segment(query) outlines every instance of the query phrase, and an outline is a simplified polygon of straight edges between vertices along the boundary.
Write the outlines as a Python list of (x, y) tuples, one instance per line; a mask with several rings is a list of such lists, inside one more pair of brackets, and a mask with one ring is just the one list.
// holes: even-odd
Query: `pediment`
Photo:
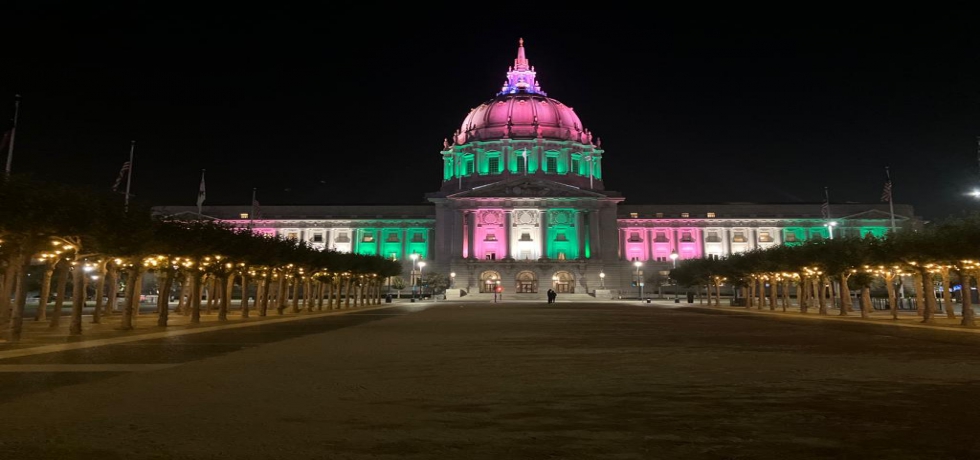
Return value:
[(514, 178), (500, 181), (450, 195), (448, 198), (537, 198), (560, 197), (606, 198), (604, 194), (552, 181), (532, 178)]
[[(891, 213), (876, 209), (872, 209), (851, 215), (840, 217), (843, 219), (853, 220), (866, 219), (870, 220), (879, 219), (891, 219)], [(907, 217), (896, 214), (895, 218), (899, 220), (906, 220)]]

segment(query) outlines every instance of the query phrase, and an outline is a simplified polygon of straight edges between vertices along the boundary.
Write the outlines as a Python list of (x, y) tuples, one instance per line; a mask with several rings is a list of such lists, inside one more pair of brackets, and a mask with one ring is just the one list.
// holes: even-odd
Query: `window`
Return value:
[(568, 241), (564, 232), (557, 232), (555, 240), (558, 241)]
[(574, 173), (579, 173), (580, 163), (579, 159), (575, 158), (572, 158), (571, 163), (571, 171), (576, 172)]
[(557, 173), (557, 157), (550, 156), (546, 158), (546, 173)]
[(322, 243), (324, 239), (322, 233), (314, 233), (312, 236), (311, 241), (315, 243)]
[(335, 237), (335, 242), (340, 243), (349, 243), (350, 239), (347, 233), (348, 232), (339, 232), (336, 238)]
[(561, 251), (559, 251), (557, 255), (558, 260), (566, 260), (566, 257), (565, 252)]
[(386, 242), (398, 242), (400, 241), (398, 237), (397, 233), (389, 233), (387, 237)]
[(642, 240), (639, 232), (632, 232), (631, 231), (630, 236), (628, 241), (633, 242), (641, 242)]
[(485, 254), (485, 260), (496, 260), (495, 253), (493, 252), (489, 252)]
[(241, 219), (248, 219), (249, 217), (249, 213), (241, 213), (240, 216)]
[(495, 175), (500, 173), (500, 158), (496, 156), (488, 158), (488, 164), (489, 174)]
[(717, 215), (713, 212), (708, 212), (706, 217), (709, 218), (715, 218), (716, 216)]
[(516, 165), (517, 163), (516, 171), (518, 174), (522, 174), (526, 171), (525, 165), (527, 160), (522, 156), (517, 154), (516, 159)]
[(374, 242), (374, 235), (370, 233), (365, 233), (362, 238), (362, 242)]
[(682, 212), (681, 215), (682, 218), (688, 218), (690, 217), (690, 213), (686, 212)]
[(638, 218), (638, 213), (634, 212), (631, 212), (629, 217), (635, 219)]
[(520, 238), (519, 241), (529, 242), (533, 241), (531, 238), (530, 233), (522, 233)]
[(656, 212), (658, 213), (655, 213), (655, 217), (658, 218), (662, 218), (664, 217), (664, 213), (660, 212)]
[(788, 242), (798, 242), (797, 236), (795, 232), (786, 232), (785, 237), (785, 241)]
[(425, 240), (422, 232), (416, 232), (412, 234), (412, 237), (411, 242), (424, 242)]
[(665, 232), (656, 232), (655, 240), (653, 241), (658, 242), (668, 242), (668, 240)]
[(299, 233), (295, 231), (291, 231), (287, 233), (287, 238), (290, 239), (294, 239), (294, 240), (299, 238)]
[(521, 259), (527, 260), (531, 258), (531, 251), (529, 250), (522, 250), (521, 253)]
[(692, 242), (694, 241), (691, 233), (689, 232), (682, 232), (681, 235), (680, 241), (683, 242)]
[(494, 233), (487, 233), (485, 237), (485, 241), (497, 241), (496, 237)]
[(823, 235), (820, 233), (811, 233), (810, 238), (811, 236), (811, 239), (818, 241), (823, 239)]
[(733, 242), (742, 243), (746, 242), (746, 239), (743, 231), (734, 231), (733, 234), (732, 240)]
[(773, 239), (769, 231), (759, 231), (759, 235), (758, 236), (759, 242), (771, 242), (774, 240)]
[(470, 160), (465, 162), (465, 175), (470, 175), (474, 174), (474, 169), (475, 165), (473, 161), (471, 160)]
[(720, 238), (718, 232), (716, 231), (708, 231), (707, 234), (705, 242), (720, 242)]

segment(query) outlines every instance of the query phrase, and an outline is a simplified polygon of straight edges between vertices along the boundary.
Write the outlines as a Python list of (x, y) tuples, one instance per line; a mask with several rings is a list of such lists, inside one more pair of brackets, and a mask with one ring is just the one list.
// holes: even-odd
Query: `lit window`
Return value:
[(656, 232), (655, 242), (668, 242), (668, 240), (665, 232)]
[(733, 234), (732, 241), (735, 242), (742, 243), (746, 242), (746, 239), (743, 231), (734, 231)]
[(374, 237), (372, 234), (368, 233), (369, 234), (364, 234), (362, 238), (362, 242), (372, 242), (374, 241)]
[(795, 232), (786, 232), (785, 237), (785, 241), (788, 242), (796, 242), (798, 241), (797, 236)]
[(656, 218), (663, 218), (664, 216), (665, 215), (661, 212), (657, 212), (655, 215)]
[(707, 218), (715, 218), (716, 216), (717, 215), (713, 212), (708, 212), (707, 214)]
[(496, 237), (494, 233), (487, 233), (485, 237), (485, 241), (497, 241)]
[(720, 242), (720, 240), (719, 235), (717, 231), (708, 231), (707, 234), (705, 242)]
[(500, 173), (500, 158), (495, 156), (489, 158), (488, 161), (489, 174), (495, 175)]
[(759, 234), (759, 241), (762, 242), (772, 242), (773, 240), (769, 231), (760, 231)]
[(425, 240), (423, 234), (424, 233), (416, 232), (415, 234), (414, 232), (411, 241), (414, 242), (424, 242)]
[(558, 241), (568, 241), (564, 232), (560, 232), (556, 234), (556, 236), (555, 240)]
[(398, 242), (400, 241), (398, 237), (397, 233), (389, 233), (387, 237), (386, 242)]
[(299, 233), (297, 232), (288, 232), (287, 234), (287, 238), (290, 239), (298, 239), (299, 237)]
[(249, 213), (241, 213), (240, 216), (241, 219), (248, 219), (249, 217)]
[(693, 242), (693, 238), (691, 233), (689, 232), (682, 232), (680, 241), (683, 242)]
[(683, 212), (682, 214), (681, 212), (681, 217), (684, 218), (689, 218), (690, 216), (691, 215), (687, 212)]
[(642, 240), (639, 232), (631, 232), (630, 234), (629, 241), (632, 242), (641, 242)]
[(349, 243), (350, 239), (347, 233), (348, 232), (339, 232), (336, 238), (335, 237), (335, 242), (342, 243)]
[(634, 218), (632, 219), (638, 218), (638, 213), (634, 212), (631, 212), (630, 214), (630, 218)]
[(557, 157), (550, 156), (546, 158), (546, 172), (553, 173), (557, 172)]

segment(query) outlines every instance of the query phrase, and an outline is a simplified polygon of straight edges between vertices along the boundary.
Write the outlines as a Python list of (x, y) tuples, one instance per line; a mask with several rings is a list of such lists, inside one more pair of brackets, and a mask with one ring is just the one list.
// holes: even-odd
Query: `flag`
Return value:
[(882, 202), (892, 202), (892, 184), (889, 173), (886, 167), (886, 179), (883, 188), (882, 193), (880, 198)]
[(118, 188), (121, 184), (125, 176), (131, 167), (131, 162), (126, 160), (123, 164), (120, 170), (117, 178), (111, 189), (114, 192), (118, 191)]
[(202, 169), (202, 174), (201, 179), (197, 201), (197, 206), (200, 208), (203, 204), (206, 198), (205, 181), (204, 172)]

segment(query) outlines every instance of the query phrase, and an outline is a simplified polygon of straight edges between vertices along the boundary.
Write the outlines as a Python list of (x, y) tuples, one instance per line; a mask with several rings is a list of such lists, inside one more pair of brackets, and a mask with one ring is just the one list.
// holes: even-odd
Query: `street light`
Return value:
[(642, 291), (641, 274), (640, 269), (644, 263), (638, 260), (634, 262), (636, 269), (636, 275), (638, 291), (638, 300), (642, 301)]
[(676, 261), (679, 256), (676, 251), (675, 249), (669, 256), (672, 261), (673, 265), (673, 268), (676, 268)]
[(450, 274), (451, 282), (451, 286), (449, 287), (454, 288), (455, 286), (455, 280), (456, 274), (455, 272), (451, 272)]
[(606, 275), (605, 274), (603, 271), (600, 271), (599, 275), (600, 279), (600, 285), (601, 289), (604, 289), (604, 279)]
[(418, 262), (419, 272), (418, 280), (419, 286), (420, 298), (424, 298), (424, 286), (422, 274), (422, 270), (426, 264), (427, 263), (423, 261), (419, 261), (421, 262)]
[(419, 257), (417, 253), (414, 252), (409, 256), (412, 261), (412, 268), (410, 277), (412, 285), (412, 301), (414, 301), (416, 294), (416, 263)]
[(834, 239), (834, 233), (833, 231), (834, 227), (838, 225), (837, 221), (832, 221), (825, 224), (823, 225), (828, 228), (829, 234), (829, 239)]

